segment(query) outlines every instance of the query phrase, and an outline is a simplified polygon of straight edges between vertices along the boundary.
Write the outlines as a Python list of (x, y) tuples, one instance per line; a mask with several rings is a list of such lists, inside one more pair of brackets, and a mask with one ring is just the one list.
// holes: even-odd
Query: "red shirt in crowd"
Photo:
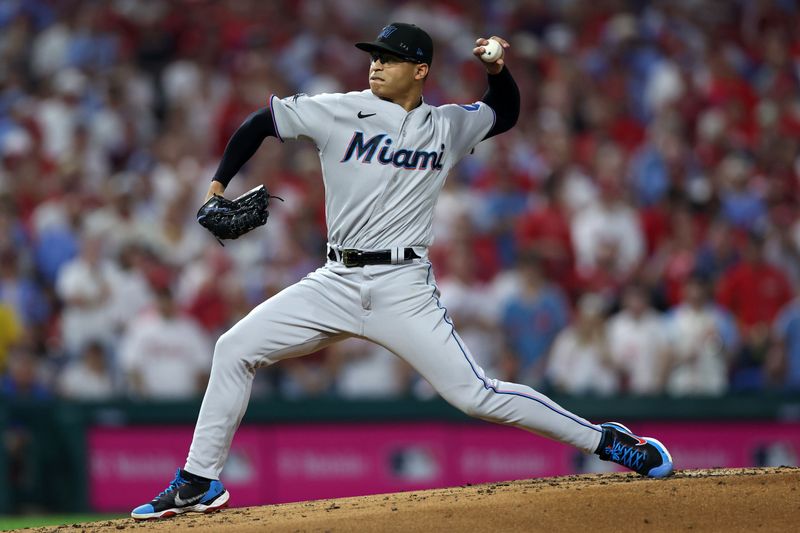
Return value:
[(517, 226), (516, 237), (520, 250), (532, 250), (538, 253), (541, 257), (548, 275), (553, 279), (560, 275), (572, 270), (574, 261), (569, 223), (566, 214), (558, 205), (549, 203), (541, 208), (527, 213), (520, 220)]
[(719, 303), (731, 311), (738, 320), (744, 331), (759, 323), (768, 323), (772, 321), (779, 311), (792, 297), (791, 287), (783, 272), (771, 265), (763, 262), (755, 263), (742, 262), (729, 270), (720, 280), (717, 292), (717, 299)]

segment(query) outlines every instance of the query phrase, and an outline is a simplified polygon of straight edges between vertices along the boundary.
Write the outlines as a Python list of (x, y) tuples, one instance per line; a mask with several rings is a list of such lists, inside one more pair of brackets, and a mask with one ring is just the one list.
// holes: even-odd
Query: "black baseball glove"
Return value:
[(197, 221), (215, 236), (222, 245), (222, 239), (235, 239), (257, 227), (265, 224), (269, 216), (268, 206), (271, 196), (263, 184), (234, 199), (230, 200), (218, 195), (214, 195), (206, 201), (197, 213)]

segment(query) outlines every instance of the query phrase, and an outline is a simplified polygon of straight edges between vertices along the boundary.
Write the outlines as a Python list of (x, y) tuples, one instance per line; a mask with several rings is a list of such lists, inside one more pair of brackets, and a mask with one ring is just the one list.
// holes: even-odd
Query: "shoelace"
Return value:
[(615, 440), (612, 446), (608, 447), (607, 451), (612, 461), (627, 467), (633, 470), (639, 470), (642, 466), (647, 456), (646, 452), (634, 449), (633, 447), (628, 446), (617, 440)]
[(187, 483), (187, 481), (183, 479), (180, 475), (180, 469), (177, 469), (175, 477), (167, 488), (158, 495), (157, 498), (178, 489), (182, 485)]

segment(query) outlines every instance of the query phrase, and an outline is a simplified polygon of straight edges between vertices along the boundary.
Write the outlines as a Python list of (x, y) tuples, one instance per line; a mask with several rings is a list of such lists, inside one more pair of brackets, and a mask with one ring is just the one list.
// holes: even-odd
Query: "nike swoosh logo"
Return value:
[(204, 494), (202, 494), (189, 498), (185, 500), (181, 498), (179, 494), (176, 494), (174, 502), (176, 506), (181, 507), (191, 505), (199, 501), (203, 498)]
[(647, 443), (648, 442), (644, 439), (639, 437), (633, 437), (636, 438), (638, 442), (637, 445), (638, 446), (646, 445)]
[(357, 115), (359, 119), (361, 119), (369, 117), (376, 115), (376, 113), (364, 114), (360, 111), (359, 111)]

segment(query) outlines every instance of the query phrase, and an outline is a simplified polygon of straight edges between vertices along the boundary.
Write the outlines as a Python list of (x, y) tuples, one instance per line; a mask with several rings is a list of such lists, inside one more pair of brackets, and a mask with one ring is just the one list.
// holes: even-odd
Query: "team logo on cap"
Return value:
[(397, 30), (397, 26), (390, 25), (385, 27), (384, 27), (378, 37), (378, 39), (386, 39), (393, 33)]

